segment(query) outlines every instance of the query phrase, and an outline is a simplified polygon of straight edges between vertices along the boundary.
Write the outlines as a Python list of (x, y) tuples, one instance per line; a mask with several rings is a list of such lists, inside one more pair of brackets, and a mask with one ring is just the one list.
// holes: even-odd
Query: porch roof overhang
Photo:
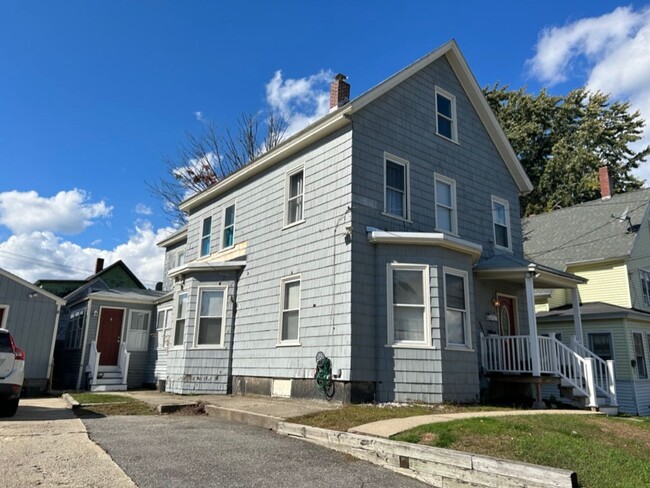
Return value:
[(399, 232), (385, 231), (374, 229), (367, 229), (368, 241), (374, 244), (418, 245), (425, 246), (436, 246), (456, 251), (461, 253), (470, 255), (475, 263), (481, 255), (482, 251), (481, 245), (442, 233), (404, 232)]
[(533, 273), (535, 286), (541, 288), (577, 288), (578, 284), (583, 284), (587, 282), (585, 278), (536, 263), (511, 256), (498, 255), (474, 265), (474, 273), (477, 278), (488, 280), (502, 280), (520, 283), (524, 280), (528, 273)]
[(226, 271), (242, 269), (246, 266), (246, 261), (202, 261), (198, 262), (191, 262), (172, 269), (168, 272), (168, 276), (172, 278), (183, 274), (216, 271)]

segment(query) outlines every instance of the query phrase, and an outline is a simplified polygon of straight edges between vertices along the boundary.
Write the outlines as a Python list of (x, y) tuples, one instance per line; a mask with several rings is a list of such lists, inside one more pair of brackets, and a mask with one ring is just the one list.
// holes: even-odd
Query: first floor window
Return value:
[(646, 305), (650, 305), (650, 272), (642, 270), (639, 270), (640, 277), (643, 296), (644, 302)]
[(130, 316), (127, 341), (127, 349), (130, 351), (145, 351), (147, 350), (149, 331), (149, 312), (139, 311), (134, 310), (130, 312)]
[(224, 290), (204, 290), (200, 292), (198, 320), (198, 332), (196, 336), (196, 345), (200, 346), (213, 345), (223, 345), (223, 340), (224, 330), (225, 302), (224, 298), (225, 294)]
[(280, 342), (297, 342), (299, 337), (300, 305), (300, 277), (290, 277), (282, 280), (281, 297), (281, 307)]
[(393, 157), (386, 157), (385, 162), (385, 213), (405, 219), (408, 219), (408, 196), (407, 192), (408, 188), (408, 174), (406, 161), (398, 160)]
[(80, 349), (82, 344), (84, 324), (85, 310), (77, 310), (70, 313), (66, 335), (66, 349)]
[(447, 340), (447, 346), (470, 347), (469, 314), (467, 273), (461, 271), (445, 269), (444, 274), (445, 296), (445, 317)]
[(494, 241), (496, 246), (501, 248), (510, 249), (510, 232), (509, 209), (509, 203), (505, 200), (492, 196), (492, 209), (494, 232)]
[(171, 327), (170, 321), (171, 313), (171, 309), (162, 309), (157, 312), (156, 329), (157, 327), (157, 349), (166, 349), (169, 345), (169, 334)]
[(187, 294), (183, 293), (178, 296), (178, 300), (176, 310), (175, 322), (174, 335), (174, 346), (182, 346), (183, 344), (185, 322), (186, 320), (186, 310)]
[(613, 359), (613, 351), (611, 334), (607, 332), (608, 333), (588, 333), (588, 341), (590, 350), (605, 361)]
[(427, 265), (390, 264), (388, 269), (389, 339), (394, 343), (408, 343), (429, 345), (430, 327), (428, 318), (429, 314), (429, 274)]
[(635, 333), (632, 333), (634, 346), (634, 350), (637, 373), (639, 379), (647, 379), (647, 367), (644, 347), (642, 335), (641, 333)]

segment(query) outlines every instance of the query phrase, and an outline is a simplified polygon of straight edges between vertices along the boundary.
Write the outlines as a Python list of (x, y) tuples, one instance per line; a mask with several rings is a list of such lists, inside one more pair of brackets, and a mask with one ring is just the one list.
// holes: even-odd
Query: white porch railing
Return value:
[(101, 353), (97, 349), (96, 342), (91, 340), (89, 355), (89, 359), (88, 364), (86, 367), (86, 371), (89, 375), (89, 384), (92, 385), (96, 384), (99, 367), (99, 362)]
[[(573, 350), (554, 338), (546, 337), (536, 337), (539, 354), (540, 372), (544, 374), (552, 374), (560, 377), (569, 385), (584, 394), (588, 399), (588, 407), (597, 407), (597, 392), (608, 398), (610, 405), (616, 405), (615, 389), (610, 388), (613, 383), (613, 363), (611, 367), (612, 372), (611, 382), (605, 383), (600, 388), (596, 387), (598, 373), (594, 358), (590, 355), (583, 356), (578, 352)], [(531, 336), (482, 336), (482, 364), (487, 372), (513, 373), (533, 373), (533, 358), (531, 352)]]
[(128, 352), (126, 345), (126, 341), (120, 342), (120, 349), (119, 354), (118, 365), (120, 368), (122, 374), (122, 378), (123, 384), (127, 384), (128, 371), (130, 358), (130, 352)]
[(612, 406), (618, 406), (616, 390), (614, 360), (604, 360), (576, 340), (574, 335), (571, 341), (571, 348), (581, 356), (587, 358), (592, 358), (594, 361), (595, 383), (596, 388), (601, 395), (608, 397)]

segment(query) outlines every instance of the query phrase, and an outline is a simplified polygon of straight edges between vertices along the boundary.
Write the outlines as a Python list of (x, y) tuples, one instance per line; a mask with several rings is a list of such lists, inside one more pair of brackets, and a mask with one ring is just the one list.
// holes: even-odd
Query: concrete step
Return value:
[(108, 385), (95, 385), (91, 386), (90, 391), (93, 392), (97, 392), (118, 391), (126, 391), (127, 389), (127, 385), (123, 384), (116, 385), (110, 384), (106, 384)]
[(94, 383), (97, 385), (104, 385), (121, 384), (124, 382), (122, 376), (115, 378), (97, 378), (96, 382)]
[(113, 379), (117, 378), (122, 379), (123, 376), (121, 372), (117, 371), (119, 372), (98, 372), (97, 378), (100, 379)]
[(619, 411), (618, 406), (602, 405), (603, 406), (599, 406), (598, 410), (603, 413), (604, 413), (609, 416), (617, 416)]
[(100, 365), (98, 369), (98, 372), (121, 372), (121, 368), (119, 366), (115, 365)]

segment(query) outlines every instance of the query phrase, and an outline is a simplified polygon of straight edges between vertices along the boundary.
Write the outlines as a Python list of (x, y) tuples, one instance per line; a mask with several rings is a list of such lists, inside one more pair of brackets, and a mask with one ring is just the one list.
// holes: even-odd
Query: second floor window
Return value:
[(641, 284), (643, 295), (644, 302), (646, 305), (650, 305), (650, 273), (641, 269), (639, 272), (640, 276)]
[(454, 96), (447, 92), (437, 87), (436, 88), (436, 130), (437, 134), (450, 140), (457, 141), (456, 114), (456, 101)]
[(202, 257), (210, 254), (210, 249), (211, 227), (211, 217), (208, 217), (203, 220), (201, 239), (200, 252), (200, 256)]
[(509, 203), (505, 200), (492, 196), (492, 209), (494, 232), (494, 241), (496, 246), (505, 249), (510, 249), (510, 231), (509, 208)]
[(648, 375), (647, 372), (647, 368), (646, 359), (643, 341), (642, 333), (632, 332), (637, 374), (639, 379), (647, 379)]
[(385, 160), (385, 212), (390, 215), (399, 217), (404, 219), (408, 219), (408, 163), (404, 160), (398, 160), (398, 158), (387, 156)]
[(234, 246), (235, 216), (235, 205), (231, 205), (225, 209), (224, 213), (223, 236), (222, 248), (224, 249)]
[(456, 194), (455, 181), (440, 175), (434, 174), (435, 186), (435, 224), (436, 230), (445, 231), (453, 234), (457, 234), (456, 201)]
[(293, 173), (288, 176), (287, 206), (286, 225), (289, 225), (303, 220), (303, 207), (304, 185), (304, 173), (302, 169)]

